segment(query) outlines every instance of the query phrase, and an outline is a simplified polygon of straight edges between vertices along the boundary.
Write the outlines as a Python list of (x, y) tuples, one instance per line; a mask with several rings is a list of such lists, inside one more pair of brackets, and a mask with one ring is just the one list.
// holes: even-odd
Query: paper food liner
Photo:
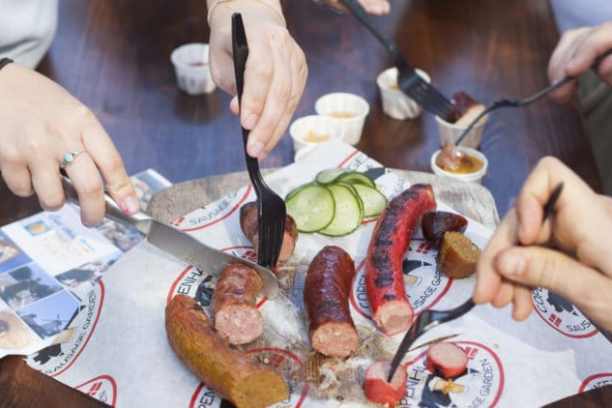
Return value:
[[(28, 361), (34, 368), (113, 406), (186, 407), (222, 407), (226, 403), (198, 380), (176, 357), (168, 344), (164, 324), (164, 307), (177, 294), (192, 296), (209, 312), (216, 280), (207, 273), (183, 264), (144, 242), (120, 259), (93, 289), (80, 295), (86, 302), (73, 327), (74, 333), (67, 342), (31, 356)], [(351, 407), (368, 406), (361, 391), (364, 371), (375, 359), (391, 357), (403, 335), (385, 337), (372, 324), (365, 290), (362, 265), (374, 224), (369, 222), (348, 237), (332, 238), (314, 234), (300, 234), (294, 255), (284, 272), (282, 282), (285, 296), (272, 300), (260, 299), (259, 306), (265, 320), (264, 337), (243, 348), (244, 352), (282, 372), (291, 388), (291, 398), (276, 407)], [(409, 353), (405, 360), (408, 374), (407, 392), (400, 407), (492, 406), (509, 407), (541, 405), (612, 381), (612, 356), (608, 343), (574, 306), (545, 291), (535, 291), (534, 300), (536, 311), (525, 324), (512, 321), (509, 309), (498, 310), (487, 306), (478, 306), (462, 318), (437, 327), (418, 340), (417, 344), (443, 336), (458, 334), (454, 340), (469, 356), (468, 372), (448, 385), (425, 368), (425, 348)], [(309, 345), (303, 311), (302, 291), (306, 267), (319, 250), (327, 244), (340, 245), (351, 254), (358, 268), (350, 296), (351, 311), (362, 344), (356, 355), (344, 361), (324, 358), (313, 353)], [(465, 301), (472, 294), (474, 279), (452, 280), (436, 272), (436, 251), (416, 233), (405, 259), (404, 269), (407, 292), (416, 314), (430, 308), (449, 309)], [(332, 142), (321, 146), (313, 157), (285, 168), (267, 178), (268, 184), (283, 196), (294, 187), (310, 181), (318, 171), (332, 167), (340, 167), (368, 172), (387, 196), (391, 198), (409, 186), (407, 182), (348, 145)], [(176, 221), (176, 226), (210, 245), (231, 253), (253, 259), (253, 249), (240, 231), (239, 207), (255, 197), (250, 187), (245, 187)], [(483, 247), (492, 231), (471, 220), (466, 233), (478, 245)], [(437, 208), (449, 210), (440, 201)]]

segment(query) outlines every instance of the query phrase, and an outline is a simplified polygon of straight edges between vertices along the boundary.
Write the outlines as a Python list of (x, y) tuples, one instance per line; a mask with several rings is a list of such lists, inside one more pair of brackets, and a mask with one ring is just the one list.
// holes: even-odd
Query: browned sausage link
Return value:
[(358, 344), (358, 337), (350, 314), (349, 301), (349, 296), (351, 284), (355, 275), (354, 263), (349, 254), (339, 247), (333, 246), (327, 246), (319, 252), (310, 265), (306, 277), (304, 293), (304, 299), (310, 322), (309, 330), (311, 343), (314, 349), (327, 356), (346, 357), (357, 350)]
[(181, 295), (176, 295), (166, 307), (166, 330), (170, 345), (179, 358), (188, 366), (201, 381), (218, 393), (232, 402), (239, 408), (263, 408), (288, 398), (288, 387), (281, 375), (270, 368), (252, 361), (247, 355), (229, 348), (225, 342), (212, 330), (208, 319), (194, 299)]
[[(251, 242), (256, 250), (258, 246), (258, 230), (257, 207), (256, 202), (249, 202), (241, 207), (240, 212), (240, 222), (241, 228), (246, 238)], [(286, 262), (292, 255), (294, 251), (298, 235), (297, 225), (291, 216), (287, 215), (285, 223), (283, 241), (278, 261), (281, 264)]]
[(223, 271), (216, 285), (213, 301), (215, 328), (222, 337), (227, 339), (232, 344), (246, 344), (258, 338), (263, 333), (263, 319), (256, 307), (256, 298), (263, 285), (262, 279), (255, 270), (247, 266), (239, 264), (230, 264)]

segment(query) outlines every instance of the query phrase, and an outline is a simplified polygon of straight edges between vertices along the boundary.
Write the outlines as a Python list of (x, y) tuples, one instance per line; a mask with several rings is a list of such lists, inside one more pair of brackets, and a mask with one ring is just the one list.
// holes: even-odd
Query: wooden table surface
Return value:
[[(153, 167), (175, 183), (244, 169), (238, 123), (228, 110), (229, 97), (218, 91), (208, 96), (189, 97), (177, 90), (169, 56), (174, 47), (189, 41), (208, 41), (203, 0), (151, 0), (144, 2), (121, 0), (61, 0), (60, 22), (55, 42), (39, 70), (59, 82), (94, 111), (115, 141), (130, 173)], [(464, 89), (486, 103), (502, 96), (524, 96), (547, 84), (546, 65), (558, 38), (548, 0), (516, 0), (508, 3), (491, 0), (394, 0), (392, 15), (374, 21), (381, 31), (394, 38), (410, 61), (430, 74), (435, 84), (447, 95)], [(383, 115), (374, 78), (391, 64), (381, 48), (350, 16), (333, 14), (307, 0), (284, 2), (290, 29), (306, 53), (310, 71), (309, 81), (296, 116), (314, 113), (314, 101), (326, 92), (349, 91), (365, 97), (372, 107), (359, 148), (388, 167), (429, 172), (430, 155), (440, 146), (434, 118), (426, 114), (413, 121), (396, 121)], [(490, 160), (490, 171), (483, 184), (490, 189), (503, 216), (532, 166), (544, 155), (554, 155), (566, 162), (595, 188), (600, 187), (593, 158), (576, 110), (545, 101), (527, 110), (500, 112), (490, 121), (481, 148)], [(18, 358), (0, 359), (0, 407), (58, 406), (89, 406), (83, 395), (28, 369)], [(16, 199), (0, 182), (0, 226), (38, 211), (35, 199)], [(287, 136), (265, 162), (265, 166), (278, 167), (292, 162), (293, 148)], [(609, 388), (557, 406), (604, 406), (612, 397)]]

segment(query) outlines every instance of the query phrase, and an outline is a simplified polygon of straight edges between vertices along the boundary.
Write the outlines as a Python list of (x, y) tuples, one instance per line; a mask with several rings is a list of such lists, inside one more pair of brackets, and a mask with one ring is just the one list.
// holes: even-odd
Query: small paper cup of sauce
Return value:
[[(377, 84), (381, 93), (383, 111), (390, 117), (398, 120), (413, 119), (417, 118), (421, 114), (422, 109), (418, 103), (401, 91), (398, 85), (398, 69), (394, 67), (386, 70), (379, 74), (377, 78)], [(429, 83), (431, 80), (428, 74), (419, 69), (416, 69), (417, 74)]]
[(202, 43), (189, 43), (176, 48), (171, 55), (171, 60), (175, 69), (177, 84), (180, 89), (191, 95), (195, 95), (214, 92), (216, 86), (212, 79), (209, 63), (209, 48), (208, 44)]
[(302, 156), (306, 151), (310, 151), (319, 144), (326, 142), (334, 138), (338, 138), (337, 127), (333, 120), (329, 117), (317, 115), (308, 115), (300, 118), (294, 121), (289, 128), (289, 132), (294, 144), (296, 159)]
[(332, 93), (323, 96), (318, 99), (315, 104), (315, 110), (318, 114), (332, 119), (337, 129), (337, 133), (343, 142), (354, 145), (360, 141), (365, 121), (370, 109), (368, 102), (363, 97), (348, 93)]
[[(470, 112), (467, 113), (455, 123), (451, 123), (438, 116), (434, 117), (437, 122), (441, 146), (445, 146), (447, 144), (455, 144), (461, 135), (478, 113), (476, 110), (474, 113)], [(475, 149), (479, 147), (481, 142), (483, 131), (487, 121), (488, 115), (480, 120), (472, 129), (465, 138), (461, 145)], [(485, 109), (483, 105), (481, 109)]]
[[(467, 166), (459, 166), (464, 168), (459, 171), (451, 171), (443, 169), (438, 163), (438, 158), (442, 151), (443, 150), (438, 150), (432, 155), (430, 164), (433, 172), (437, 175), (452, 178), (456, 180), (481, 184), (482, 178), (486, 175), (488, 168), (488, 160), (484, 154), (477, 150), (469, 147), (460, 146), (455, 148), (464, 153), (470, 162)], [(469, 168), (473, 168), (472, 172)]]

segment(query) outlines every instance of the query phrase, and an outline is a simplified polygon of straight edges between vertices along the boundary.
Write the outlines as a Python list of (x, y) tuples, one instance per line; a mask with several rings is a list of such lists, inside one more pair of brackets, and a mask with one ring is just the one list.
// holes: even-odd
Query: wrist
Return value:
[(229, 26), (231, 15), (234, 13), (241, 13), (247, 17), (257, 21), (262, 18), (274, 21), (286, 28), (286, 23), (281, 5), (279, 0), (208, 0), (207, 3), (208, 8), (207, 19), (209, 27), (213, 28)]

